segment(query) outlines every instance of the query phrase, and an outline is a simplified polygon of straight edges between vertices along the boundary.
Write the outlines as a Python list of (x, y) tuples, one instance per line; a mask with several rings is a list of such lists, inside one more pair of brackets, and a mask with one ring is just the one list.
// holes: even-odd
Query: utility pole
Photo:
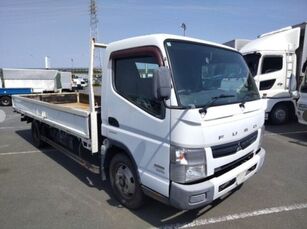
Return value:
[(90, 40), (94, 38), (97, 39), (98, 31), (98, 24), (97, 13), (97, 9), (96, 0), (90, 0), (90, 10), (89, 8), (90, 14)]
[(74, 68), (73, 70), (74, 66), (74, 60), (75, 59), (71, 58), (71, 72), (73, 77), (74, 75)]
[[(98, 38), (98, 24), (97, 11), (98, 11), (97, 7), (96, 0), (90, 0), (90, 5), (89, 9), (90, 15), (90, 44), (93, 38), (96, 42)], [(102, 69), (101, 56), (101, 50), (95, 50), (94, 53), (94, 62), (99, 63), (98, 65), (100, 69)], [(95, 76), (94, 73), (93, 75)]]
[(186, 34), (186, 31), (187, 27), (185, 23), (183, 23), (182, 22), (181, 27), (183, 30), (183, 36), (187, 35)]

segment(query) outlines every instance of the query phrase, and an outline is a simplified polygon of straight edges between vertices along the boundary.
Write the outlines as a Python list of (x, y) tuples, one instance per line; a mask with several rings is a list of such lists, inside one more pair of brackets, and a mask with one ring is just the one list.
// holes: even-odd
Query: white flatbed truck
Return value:
[[(48, 143), (93, 172), (101, 174), (102, 179), (109, 179), (116, 198), (126, 207), (136, 209), (142, 205), (144, 194), (180, 209), (192, 209), (204, 206), (229, 192), (250, 178), (262, 167), (266, 151), (261, 147), (264, 119), (264, 107), (256, 86), (242, 55), (229, 47), (201, 40), (173, 35), (157, 34), (126, 39), (105, 45), (92, 41), (89, 74), (89, 96), (79, 93), (28, 95), (13, 96), (13, 108), (22, 115), (22, 120), (32, 122), (32, 135), (34, 144), (38, 147)], [(94, 95), (92, 84), (94, 48), (106, 48), (104, 62), (101, 97)]]

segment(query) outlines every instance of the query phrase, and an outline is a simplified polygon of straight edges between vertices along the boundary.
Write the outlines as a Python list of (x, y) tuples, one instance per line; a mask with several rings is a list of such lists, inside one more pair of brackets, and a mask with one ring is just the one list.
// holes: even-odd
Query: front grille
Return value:
[(214, 169), (214, 172), (215, 176), (219, 176), (237, 167), (253, 158), (254, 155), (253, 152), (251, 152), (246, 155), (232, 162), (222, 166)]
[(258, 133), (258, 131), (256, 131), (251, 134), (247, 136), (240, 140), (234, 142), (223, 144), (224, 145), (212, 146), (211, 148), (213, 156), (213, 158), (217, 158), (230, 155), (235, 153), (246, 148), (254, 142), (256, 141)]

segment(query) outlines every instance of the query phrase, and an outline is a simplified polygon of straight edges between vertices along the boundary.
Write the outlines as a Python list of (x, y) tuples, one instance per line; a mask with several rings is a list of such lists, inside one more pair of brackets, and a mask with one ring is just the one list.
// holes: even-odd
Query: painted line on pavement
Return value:
[(160, 228), (167, 228), (165, 229), (174, 228), (187, 228), (201, 226), (205, 225), (218, 223), (230, 221), (252, 217), (264, 215), (274, 214), (284, 212), (296, 210), (307, 209), (307, 203), (298, 203), (300, 204), (295, 204), (287, 206), (283, 206), (268, 208), (261, 209), (253, 211), (246, 212), (218, 217), (211, 218), (205, 219), (195, 220), (189, 223), (178, 224), (168, 225), (163, 226)]
[(10, 146), (7, 144), (5, 145), (0, 145), (0, 148), (5, 148)]
[(15, 129), (28, 129), (31, 127), (29, 126), (18, 126), (20, 127), (16, 126), (18, 127), (8, 126), (6, 127), (0, 127), (0, 130), (4, 130)]
[[(22, 154), (27, 154), (38, 153), (42, 152), (43, 151), (38, 150), (33, 150), (31, 151), (16, 152), (12, 152), (0, 153), (0, 156), (17, 155)], [(58, 151), (55, 149), (46, 149), (48, 150), (42, 150), (44, 151), (43, 152), (47, 152)]]

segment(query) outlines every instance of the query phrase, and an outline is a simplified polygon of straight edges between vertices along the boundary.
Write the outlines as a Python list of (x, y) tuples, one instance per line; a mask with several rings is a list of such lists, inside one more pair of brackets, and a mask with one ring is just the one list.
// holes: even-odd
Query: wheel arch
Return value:
[[(269, 113), (269, 120), (272, 124), (276, 124), (278, 125), (286, 123), (290, 121), (290, 120), (294, 120), (296, 116), (295, 115), (295, 105), (293, 100), (287, 100), (285, 101), (280, 101), (275, 104), (274, 105)], [(283, 121), (278, 121), (275, 116), (275, 111), (279, 109), (277, 108), (281, 108), (285, 110), (286, 114), (285, 120)]]
[(104, 159), (102, 163), (104, 163), (102, 165), (107, 176), (109, 176), (109, 166), (111, 161), (114, 156), (118, 154), (122, 154), (128, 157), (132, 163), (136, 171), (137, 177), (140, 183), (141, 183), (140, 176), (138, 171), (138, 167), (136, 162), (131, 152), (128, 148), (127, 146), (122, 143), (111, 139), (107, 139), (108, 145), (106, 150), (104, 154)]
[(287, 106), (287, 107), (289, 111), (289, 115), (295, 114), (294, 111), (295, 113), (295, 108), (294, 101), (292, 100), (288, 100), (286, 101), (282, 101), (278, 102), (275, 104), (274, 105), (271, 110), (272, 113), (272, 110), (278, 106), (283, 105)]

